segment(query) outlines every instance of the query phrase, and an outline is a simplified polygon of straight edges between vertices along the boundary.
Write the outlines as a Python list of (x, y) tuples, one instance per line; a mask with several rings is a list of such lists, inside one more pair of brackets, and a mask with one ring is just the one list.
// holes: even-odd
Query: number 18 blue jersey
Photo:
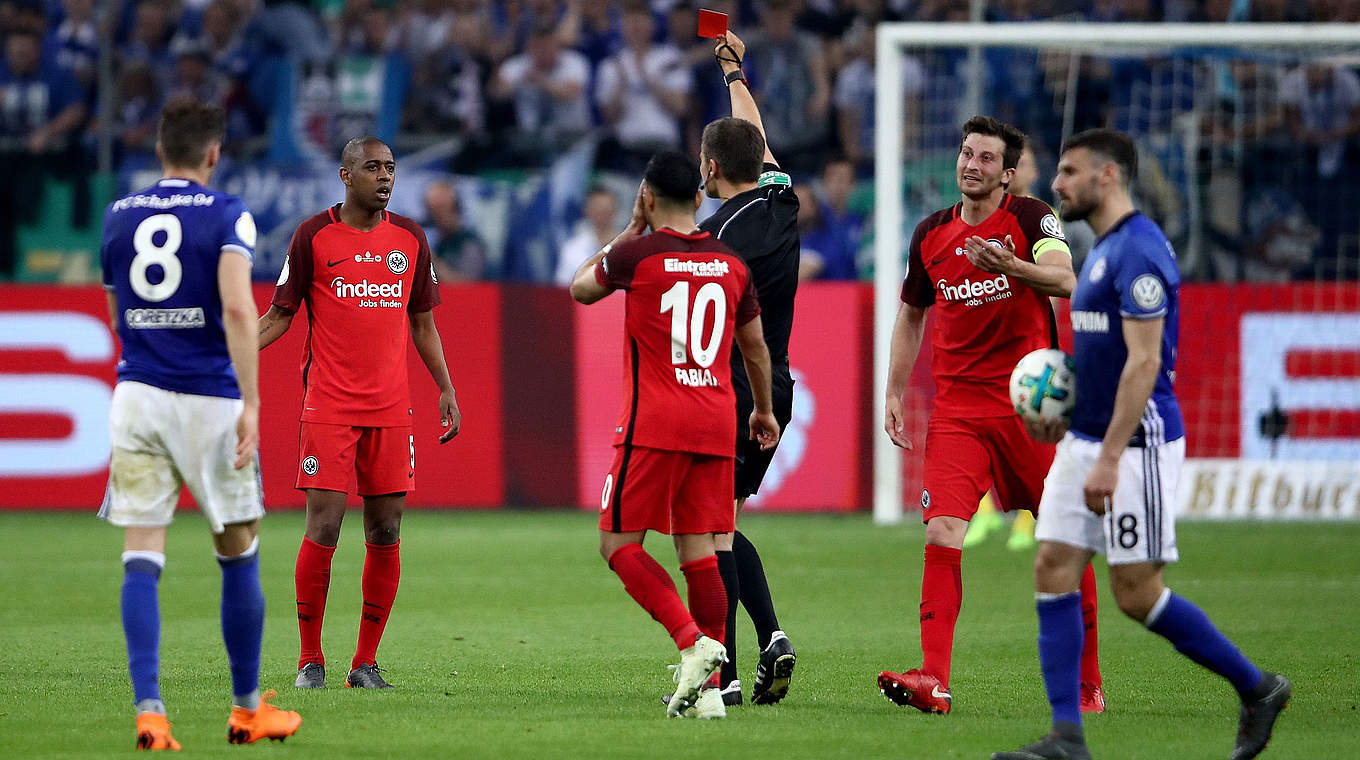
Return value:
[(218, 282), (218, 266), (221, 255), (240, 255), (253, 262), (256, 229), (252, 216), (239, 197), (207, 189), (189, 180), (168, 178), (110, 204), (105, 214), (101, 255), (104, 287), (117, 297), (116, 325), (123, 349), (117, 370), (118, 380), (136, 381), (175, 392), (240, 399), (240, 392), (226, 344)]

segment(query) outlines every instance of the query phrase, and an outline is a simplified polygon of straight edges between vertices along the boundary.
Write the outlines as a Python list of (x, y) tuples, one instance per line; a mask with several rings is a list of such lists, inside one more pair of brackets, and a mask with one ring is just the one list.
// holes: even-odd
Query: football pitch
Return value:
[[(918, 666), (917, 614), (923, 533), (920, 524), (875, 528), (866, 516), (745, 516), (743, 526), (763, 554), (783, 626), (798, 650), (798, 665), (788, 699), (774, 707), (732, 707), (725, 721), (668, 720), (659, 697), (673, 688), (666, 665), (679, 660), (666, 633), (630, 600), (597, 553), (594, 517), (586, 512), (408, 512), (404, 524), (402, 587), (378, 657), (396, 691), (364, 692), (342, 688), (357, 629), (363, 548), (360, 516), (351, 511), (334, 561), (325, 632), (330, 688), (312, 693), (293, 689), (297, 644), (292, 572), (303, 521), (299, 512), (273, 513), (263, 523), (261, 568), (268, 603), (261, 687), (279, 689), (278, 705), (302, 712), (302, 729), (283, 745), (232, 747), (224, 739), (230, 687), (218, 622), (219, 575), (203, 520), (183, 513), (171, 531), (167, 568), (162, 579), (162, 689), (178, 741), (194, 756), (544, 758), (979, 758), (1038, 738), (1048, 721), (1037, 660), (1029, 553), (1008, 553), (1001, 539), (967, 551), (953, 672), (954, 713), (936, 718), (892, 705), (876, 691), (877, 671)], [(1197, 602), (1254, 660), (1293, 679), (1296, 693), (1264, 758), (1359, 757), (1360, 524), (1192, 523), (1179, 526), (1182, 562), (1167, 573), (1170, 587)], [(121, 533), (90, 514), (0, 513), (3, 633), (8, 652), (0, 685), (0, 757), (102, 757), (132, 753), (134, 732), (119, 605)], [(1085, 725), (1096, 758), (1227, 758), (1236, 726), (1237, 700), (1228, 685), (1177, 655), (1166, 642), (1122, 617), (1112, 602), (1100, 560), (1102, 656), (1109, 710)], [(739, 666), (748, 697), (756, 661), (753, 629), (739, 612)], [(679, 578), (669, 539), (652, 535), (647, 548)]]

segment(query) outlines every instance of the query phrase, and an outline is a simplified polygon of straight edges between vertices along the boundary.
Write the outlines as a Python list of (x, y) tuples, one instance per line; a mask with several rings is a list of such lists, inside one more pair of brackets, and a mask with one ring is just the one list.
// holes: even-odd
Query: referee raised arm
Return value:
[[(716, 41), (715, 56), (728, 82), (732, 115), (706, 125), (701, 138), (700, 163), (706, 196), (724, 201), (718, 211), (699, 226), (725, 243), (746, 261), (754, 280), (762, 310), (764, 338), (772, 358), (774, 413), (783, 430), (791, 419), (793, 381), (789, 369), (788, 344), (792, 325), (800, 252), (796, 222), (799, 205), (788, 174), (782, 172), (768, 148), (760, 115), (740, 65), (746, 48), (740, 38), (730, 31)], [(730, 660), (722, 668), (723, 695), (726, 705), (741, 704), (742, 695), (736, 667), (735, 626), (736, 601), (740, 599), (757, 629), (761, 654), (751, 698), (754, 704), (774, 704), (786, 696), (796, 659), (794, 649), (778, 624), (760, 556), (750, 541), (739, 531), (717, 537), (719, 565), (729, 599), (725, 643)], [(747, 497), (756, 493), (771, 462), (775, 450), (762, 451), (757, 443), (738, 433), (736, 444), (734, 509), (739, 513)], [(737, 397), (736, 419), (743, 422), (752, 412), (752, 396), (740, 352), (734, 348), (732, 358), (732, 381)]]

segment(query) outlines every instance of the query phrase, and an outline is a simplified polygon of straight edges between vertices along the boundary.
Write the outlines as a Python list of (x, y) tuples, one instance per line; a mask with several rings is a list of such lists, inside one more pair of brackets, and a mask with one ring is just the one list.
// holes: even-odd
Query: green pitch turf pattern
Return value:
[[(186, 513), (171, 530), (168, 566), (162, 580), (162, 687), (176, 735), (191, 756), (302, 758), (386, 757), (527, 758), (977, 758), (1030, 741), (1045, 731), (1047, 716), (1036, 656), (1029, 555), (1006, 552), (1002, 539), (968, 551), (953, 675), (954, 714), (935, 718), (889, 704), (876, 690), (876, 673), (919, 664), (917, 625), (922, 527), (875, 528), (865, 516), (747, 516), (743, 525), (764, 556), (782, 621), (799, 653), (790, 697), (776, 707), (735, 707), (723, 722), (667, 720), (659, 697), (673, 687), (665, 666), (678, 658), (667, 636), (628, 596), (597, 554), (594, 518), (589, 513), (499, 513), (408, 513), (404, 528), (402, 585), (379, 657), (397, 691), (364, 693), (341, 687), (357, 629), (363, 549), (359, 515), (351, 513), (335, 559), (325, 633), (331, 689), (314, 693), (292, 689), (297, 647), (291, 575), (302, 523), (299, 513), (274, 513), (263, 524), (262, 567), (268, 606), (261, 685), (279, 689), (278, 704), (303, 713), (302, 730), (283, 745), (232, 747), (224, 741), (230, 687), (218, 622), (219, 574), (202, 519)], [(119, 611), (121, 533), (86, 514), (0, 514), (4, 662), (0, 684), (0, 757), (104, 757), (130, 754), (135, 738)], [(1182, 563), (1169, 571), (1169, 586), (1199, 604), (1252, 658), (1291, 677), (1297, 689), (1266, 758), (1359, 757), (1360, 524), (1199, 524), (1181, 526)], [(1225, 758), (1235, 730), (1237, 705), (1231, 689), (1119, 614), (1110, 598), (1100, 564), (1102, 646), (1109, 711), (1086, 722), (1096, 758)], [(742, 617), (739, 664), (748, 695), (756, 660), (751, 627)], [(673, 572), (676, 564), (668, 538), (654, 535), (647, 546)]]

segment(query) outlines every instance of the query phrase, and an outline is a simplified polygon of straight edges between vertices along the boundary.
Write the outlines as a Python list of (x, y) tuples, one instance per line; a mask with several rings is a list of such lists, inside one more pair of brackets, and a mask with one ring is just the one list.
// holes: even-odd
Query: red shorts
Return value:
[(301, 424), (298, 470), (294, 487), (301, 489), (313, 488), (345, 492), (351, 492), (357, 479), (357, 492), (361, 497), (414, 491), (414, 440), (410, 426), (384, 427), (367, 427), (307, 422)]
[(734, 457), (714, 456), (630, 446), (619, 446), (603, 489), (599, 526), (602, 531), (618, 533), (650, 530), (672, 535), (733, 532), (735, 528), (735, 512), (732, 496), (734, 484)]
[(971, 520), (983, 495), (991, 488), (995, 487), (999, 509), (1006, 511), (1025, 509), (1035, 513), (1040, 502), (1044, 481), (1054, 457), (1055, 446), (1037, 442), (1028, 435), (1019, 416), (1012, 416), (975, 419), (933, 418), (928, 421), (924, 459), (923, 489), (921, 500), (924, 522), (941, 515)]

